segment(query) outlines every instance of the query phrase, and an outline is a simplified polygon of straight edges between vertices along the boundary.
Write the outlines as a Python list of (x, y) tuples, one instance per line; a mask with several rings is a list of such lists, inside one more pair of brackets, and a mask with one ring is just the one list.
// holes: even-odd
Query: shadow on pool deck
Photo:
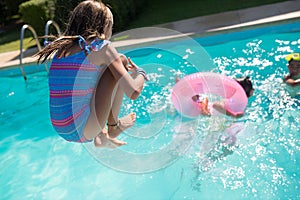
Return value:
[[(205, 16), (197, 17), (179, 21), (163, 24), (157, 25), (157, 27), (170, 29), (189, 35), (195, 35), (199, 34), (205, 35), (215, 33), (222, 31), (228, 31), (233, 29), (242, 28), (255, 25), (262, 25), (268, 23), (276, 22), (293, 19), (300, 18), (300, 0), (293, 0), (279, 3), (250, 8), (234, 11), (230, 11), (222, 13)], [(16, 51), (10, 52), (0, 53), (0, 68), (11, 66), (15, 66), (20, 64), (19, 55), (20, 57), (20, 50)], [(32, 55), (37, 52), (37, 48), (33, 48), (27, 50), (23, 52), (23, 63), (35, 62), (37, 58), (33, 58)], [(123, 40), (121, 44), (117, 42), (113, 42), (116, 47), (126, 44), (127, 45), (131, 45), (138, 42), (144, 42), (144, 40), (135, 41), (131, 39), (130, 41)]]

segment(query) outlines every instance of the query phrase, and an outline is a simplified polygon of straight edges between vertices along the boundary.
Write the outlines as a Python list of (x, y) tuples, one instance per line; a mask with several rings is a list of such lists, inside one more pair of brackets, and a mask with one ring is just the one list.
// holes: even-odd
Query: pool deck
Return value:
[[(300, 18), (300, 0), (293, 0), (284, 2), (239, 10), (235, 11), (230, 11), (222, 13), (198, 17), (188, 19), (159, 25), (155, 27), (171, 29), (187, 35), (205, 35), (238, 29), (245, 28), (255, 25), (263, 25), (269, 23), (271, 23)], [(16, 51), (1, 53), (0, 56), (0, 68), (19, 65), (20, 63), (19, 58), (20, 54), (20, 50)], [(35, 48), (23, 51), (23, 56), (22, 63), (28, 63), (37, 61), (31, 56), (38, 50)], [(126, 44), (131, 43), (144, 42), (144, 40), (132, 41), (126, 41), (121, 41)], [(117, 41), (114, 45), (118, 47)]]

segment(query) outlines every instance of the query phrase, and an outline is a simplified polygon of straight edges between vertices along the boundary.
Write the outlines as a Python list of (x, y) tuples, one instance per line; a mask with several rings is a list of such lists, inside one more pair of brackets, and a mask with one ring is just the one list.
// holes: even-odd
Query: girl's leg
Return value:
[(108, 133), (106, 129), (103, 129), (101, 133), (97, 135), (94, 139), (94, 143), (96, 147), (101, 147), (114, 148), (118, 146), (121, 146), (127, 143), (122, 141), (121, 141), (115, 138), (110, 138), (108, 135)]
[(120, 110), (123, 98), (124, 93), (121, 88), (122, 87), (119, 87), (118, 83), (117, 83), (114, 91), (115, 95), (114, 101), (113, 101), (111, 110), (110, 111), (108, 118), (108, 124), (113, 125), (113, 124), (117, 124), (118, 120), (118, 117)]
[[(105, 124), (110, 115), (110, 120), (114, 116), (118, 116), (119, 110), (122, 102), (123, 94), (118, 93), (116, 86), (117, 86), (116, 81), (109, 69), (107, 68), (100, 79), (93, 99), (91, 103), (91, 112), (84, 131), (84, 135), (86, 139), (94, 139), (95, 146), (100, 147), (111, 147), (120, 146), (126, 144), (125, 142), (116, 139), (109, 136), (105, 128)], [(114, 136), (119, 135), (122, 131), (116, 132), (120, 129), (118, 128), (112, 135)], [(121, 118), (120, 121), (124, 121)], [(135, 121), (135, 114), (134, 119)], [(111, 108), (114, 107), (114, 109)]]
[(105, 124), (107, 120), (112, 107), (112, 103), (114, 98), (115, 93), (114, 92), (116, 84), (116, 81), (108, 68), (104, 71), (104, 72), (98, 83), (94, 97), (92, 100), (90, 108), (91, 108), (90, 115), (84, 130), (84, 136), (88, 139), (92, 139), (96, 137), (105, 128)]
[(128, 115), (120, 119), (118, 119), (119, 114), (121, 107), (122, 102), (124, 94), (124, 93), (120, 87), (116, 83), (114, 99), (108, 118), (108, 133), (111, 138), (114, 138), (118, 136), (121, 132), (130, 127), (133, 126), (134, 123), (136, 119), (136, 117), (135, 113), (131, 113)]

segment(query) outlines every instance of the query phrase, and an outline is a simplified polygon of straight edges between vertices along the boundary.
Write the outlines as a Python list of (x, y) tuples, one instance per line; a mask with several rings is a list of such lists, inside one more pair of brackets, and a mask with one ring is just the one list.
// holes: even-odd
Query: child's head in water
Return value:
[(290, 55), (286, 56), (286, 60), (288, 61), (288, 67), (287, 65), (289, 72), (289, 74), (291, 78), (296, 77), (298, 77), (300, 74), (300, 54), (298, 53), (294, 53), (292, 54), (288, 54)]
[(251, 81), (248, 76), (244, 78), (239, 78), (235, 79), (242, 87), (244, 90), (248, 98), (252, 96), (253, 96), (254, 89)]

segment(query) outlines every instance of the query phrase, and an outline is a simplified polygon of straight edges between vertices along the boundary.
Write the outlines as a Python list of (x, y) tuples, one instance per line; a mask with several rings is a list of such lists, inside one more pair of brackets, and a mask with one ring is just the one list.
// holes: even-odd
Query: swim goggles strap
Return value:
[(82, 50), (83, 50), (88, 54), (90, 54), (90, 50), (87, 45), (85, 39), (80, 35), (78, 35), (79, 41), (78, 39), (78, 44)]

